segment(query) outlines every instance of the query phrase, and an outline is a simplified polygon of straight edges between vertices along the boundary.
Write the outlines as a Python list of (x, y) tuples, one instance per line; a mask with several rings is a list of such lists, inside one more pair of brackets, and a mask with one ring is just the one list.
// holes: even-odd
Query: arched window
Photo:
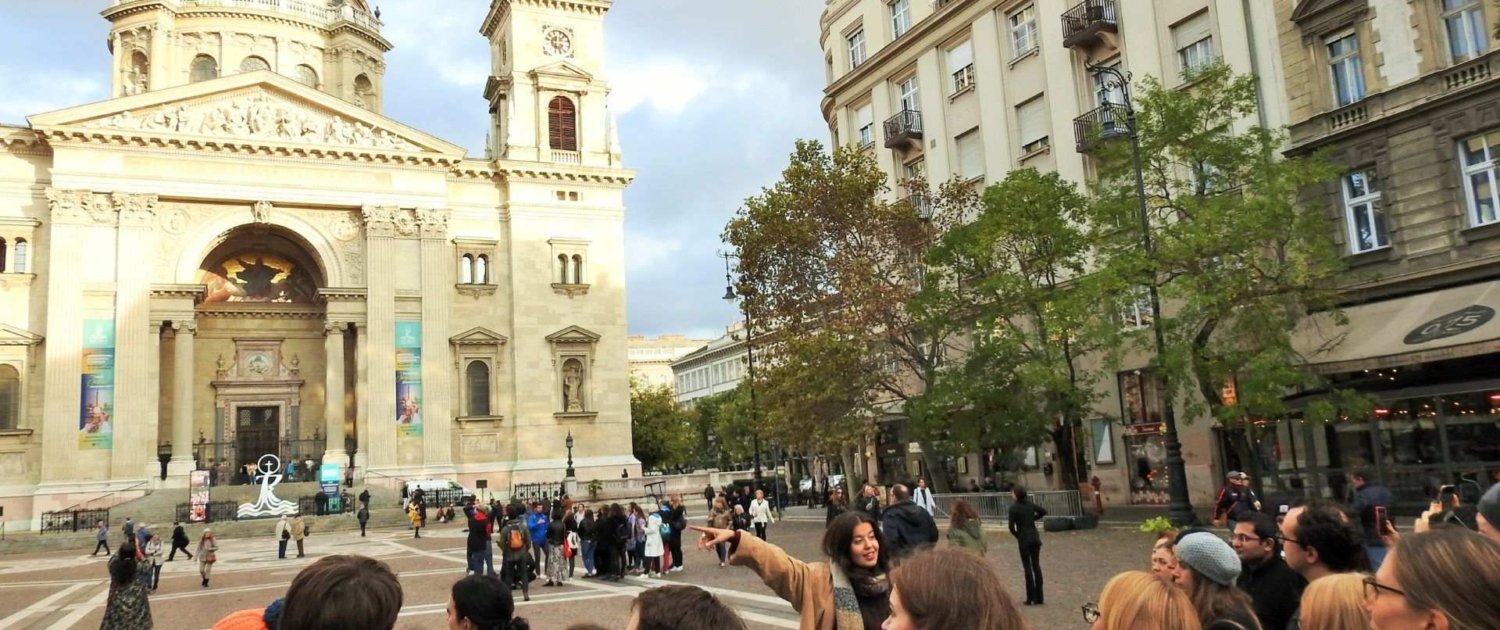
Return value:
[(255, 72), (256, 71), (270, 70), (271, 66), (265, 59), (258, 56), (249, 56), (242, 61), (239, 69), (241, 73)]
[(559, 266), (559, 284), (567, 284), (569, 279), (568, 268), (568, 258), (566, 254), (561, 254), (558, 256)]
[(475, 284), (489, 284), (488, 273), (488, 258), (484, 255), (480, 255), (475, 259), (474, 280)]
[(574, 254), (572, 258), (572, 262), (573, 266), (572, 270), (573, 284), (583, 284), (582, 279), (582, 256)]
[(468, 416), (490, 416), (490, 370), (488, 365), (482, 361), (475, 360), (468, 364), (466, 370), (466, 380), (468, 391)]
[(0, 430), (10, 430), (18, 428), (20, 417), (20, 400), (21, 388), (19, 371), (11, 365), (0, 365)]
[(318, 74), (310, 65), (303, 64), (297, 66), (294, 70), (293, 78), (299, 82), (309, 87), (318, 88)]
[(376, 92), (372, 82), (367, 75), (361, 74), (356, 77), (354, 84), (354, 102), (357, 106), (368, 109), (374, 109), (376, 106)]
[(550, 147), (555, 150), (572, 151), (578, 151), (576, 124), (576, 110), (572, 101), (565, 97), (557, 96), (550, 102), (548, 110)]
[(472, 256), (466, 254), (461, 258), (460, 271), (460, 284), (469, 284), (473, 283), (474, 260)]
[(190, 82), (195, 83), (215, 79), (219, 77), (219, 70), (217, 62), (213, 57), (205, 54), (199, 54), (194, 59), (191, 65)]
[[(29, 245), (25, 239), (18, 238), (15, 242), (13, 255), (14, 265), (13, 273), (27, 273), (29, 252)], [(3, 258), (3, 247), (0, 247), (0, 258)], [(0, 267), (3, 267), (3, 263), (0, 263)]]

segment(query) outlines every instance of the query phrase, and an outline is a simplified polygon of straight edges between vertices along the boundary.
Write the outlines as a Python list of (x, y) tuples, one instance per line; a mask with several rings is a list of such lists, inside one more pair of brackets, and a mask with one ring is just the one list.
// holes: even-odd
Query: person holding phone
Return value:
[(1351, 510), (1358, 518), (1364, 532), (1366, 548), (1372, 570), (1377, 572), (1386, 555), (1387, 548), (1382, 536), (1388, 534), (1389, 521), (1388, 510), (1393, 501), (1393, 496), (1389, 489), (1379, 483), (1367, 469), (1357, 469), (1351, 473), (1352, 484), (1357, 491)]

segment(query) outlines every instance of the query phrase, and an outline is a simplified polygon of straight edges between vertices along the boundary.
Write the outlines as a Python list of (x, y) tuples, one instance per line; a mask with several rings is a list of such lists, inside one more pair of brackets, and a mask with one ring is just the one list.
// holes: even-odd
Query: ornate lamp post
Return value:
[(567, 466), (565, 476), (570, 480), (576, 476), (573, 464), (572, 450), (574, 446), (574, 439), (569, 430), (565, 440), (565, 445), (567, 449)]
[[(1114, 66), (1090, 63), (1087, 68), (1098, 77), (1104, 78), (1103, 85), (1108, 92), (1118, 90), (1125, 119), (1125, 133), (1131, 141), (1132, 156), (1139, 209), (1142, 246), (1149, 259), (1154, 255), (1149, 216), (1149, 211), (1143, 176), (1140, 141), (1135, 113), (1130, 93), (1130, 76)], [(1183, 526), (1191, 524), (1195, 519), (1186, 484), (1185, 465), (1176, 427), (1174, 405), (1168, 394), (1163, 401), (1164, 437), (1167, 443), (1166, 461), (1169, 477), (1169, 518), (1174, 525)], [(1156, 354), (1159, 360), (1166, 354), (1157, 279), (1154, 270), (1148, 286), (1152, 315), (1152, 329)], [(1164, 370), (1160, 375), (1161, 388), (1164, 393), (1171, 392), (1167, 385), (1167, 377)]]
[[(755, 481), (755, 486), (759, 488), (763, 476), (762, 469), (761, 451), (758, 433), (758, 423), (755, 386), (755, 367), (752, 340), (754, 328), (749, 309), (741, 302), (741, 311), (745, 318), (747, 361), (749, 383), (748, 388), (750, 399), (750, 407), (754, 456), (754, 468), (753, 477)], [(723, 299), (728, 302), (734, 302), (738, 297), (733, 289), (729, 261), (735, 255), (727, 253), (719, 254), (726, 260), (726, 289)]]

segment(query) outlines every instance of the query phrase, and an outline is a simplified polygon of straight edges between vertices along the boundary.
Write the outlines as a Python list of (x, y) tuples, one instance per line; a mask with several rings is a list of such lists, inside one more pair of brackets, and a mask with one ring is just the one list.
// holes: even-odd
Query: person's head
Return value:
[(1018, 484), (1012, 487), (1012, 494), (1015, 501), (1025, 501), (1028, 496), (1028, 492), (1024, 486)]
[(927, 488), (927, 483), (925, 479), (919, 478), (917, 482), (917, 488)]
[(876, 488), (872, 484), (866, 483), (862, 489), (862, 493), (867, 497), (872, 497), (876, 496)]
[(150, 538), (152, 541), (156, 541), (159, 542), (160, 540), (160, 535), (155, 533), (153, 533)]
[(1176, 537), (1163, 537), (1156, 540), (1151, 557), (1151, 573), (1157, 577), (1170, 582), (1178, 568), (1173, 545)]
[(1366, 557), (1363, 533), (1350, 523), (1344, 513), (1333, 506), (1315, 503), (1291, 508), (1281, 525), (1281, 541), (1286, 561), (1291, 568), (1310, 580), (1325, 574), (1351, 572), (1361, 568), (1361, 559)]
[(1494, 484), (1486, 491), (1477, 504), (1477, 520), (1479, 533), (1495, 541), (1500, 541), (1500, 484)]
[(1174, 573), (1174, 582), (1191, 593), (1199, 583), (1208, 582), (1225, 587), (1233, 587), (1242, 569), (1240, 560), (1231, 546), (1213, 534), (1205, 532), (1199, 532), (1185, 536), (1177, 542), (1174, 548), (1179, 567)]
[(631, 615), (626, 630), (745, 630), (745, 623), (734, 610), (713, 595), (698, 587), (686, 585), (672, 585), (642, 591), (632, 603)]
[(529, 624), (524, 618), (514, 617), (514, 604), (510, 588), (494, 576), (472, 575), (458, 581), (452, 586), (447, 607), (447, 630), (529, 630)]
[(1240, 560), (1246, 565), (1258, 565), (1275, 556), (1277, 551), (1276, 535), (1278, 530), (1276, 522), (1269, 517), (1255, 512), (1243, 520), (1238, 521), (1232, 534), (1231, 543)]
[(533, 512), (540, 514), (545, 512), (545, 506), (539, 501), (533, 503)]
[(1360, 468), (1353, 471), (1350, 476), (1352, 485), (1357, 489), (1362, 488), (1372, 480), (1372, 475), (1369, 470)]
[(1098, 617), (1094, 620), (1091, 630), (1200, 630), (1198, 615), (1186, 592), (1161, 579), (1142, 571), (1127, 571), (1112, 578), (1103, 589), (1097, 608)]
[(1013, 599), (1007, 593), (993, 564), (988, 560), (954, 549), (946, 549), (914, 555), (890, 573), (890, 615), (882, 626), (882, 630), (1024, 630), (1028, 627)]
[(734, 513), (738, 515), (742, 515), (745, 513), (743, 505), (739, 504), (735, 504), (733, 508)]
[(334, 555), (322, 558), (302, 570), (293, 580), (286, 594), (280, 624), (281, 628), (295, 628), (299, 630), (392, 630), (403, 603), (403, 592), (397, 577), (385, 563), (367, 557), (354, 555)]
[(99, 520), (97, 521), (96, 522), (96, 527), (100, 527), (104, 526), (104, 522), (103, 520)]
[(857, 572), (866, 574), (873, 573), (878, 574), (887, 573), (890, 563), (887, 553), (885, 541), (876, 520), (866, 512), (854, 511), (845, 513), (835, 518), (826, 529), (822, 544), (823, 553), (848, 574)]
[(907, 500), (910, 498), (911, 494), (907, 486), (900, 484), (896, 484), (891, 488), (892, 502), (898, 502)]
[(757, 489), (754, 493), (755, 499), (764, 499), (764, 490)]
[(120, 561), (110, 563), (108, 571), (114, 584), (121, 584), (126, 583), (136, 575), (136, 569), (135, 556), (137, 552), (137, 548), (133, 540), (126, 540), (116, 551), (115, 558)]
[(1306, 587), (1301, 600), (1299, 630), (1370, 630), (1369, 612), (1364, 607), (1364, 579), (1366, 575), (1362, 573), (1348, 573), (1335, 575), (1314, 581)]
[(727, 504), (723, 497), (716, 497), (712, 501), (713, 508), (716, 510), (723, 510), (727, 509)]
[(205, 528), (202, 533), (200, 537), (200, 541), (212, 540), (212, 539), (216, 538), (211, 529)]
[(1231, 471), (1225, 476), (1229, 485), (1243, 487), (1248, 485), (1249, 481), (1249, 477), (1246, 473), (1239, 471)]
[(950, 522), (950, 528), (955, 529), (962, 528), (967, 522), (978, 519), (977, 511), (965, 499), (955, 499), (950, 505), (949, 511), (951, 515)]
[(1500, 630), (1500, 569), (1500, 543), (1462, 528), (1437, 528), (1429, 532), (1404, 537), (1388, 554), (1375, 577), (1365, 582), (1365, 605), (1370, 614), (1370, 630)]

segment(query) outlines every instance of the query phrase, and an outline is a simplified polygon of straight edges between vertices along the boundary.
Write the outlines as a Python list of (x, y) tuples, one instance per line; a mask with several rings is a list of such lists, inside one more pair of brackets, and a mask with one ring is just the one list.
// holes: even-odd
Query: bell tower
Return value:
[(610, 89), (604, 75), (604, 20), (613, 0), (494, 0), (480, 31), (489, 41), (492, 54), (492, 72), (484, 92), (492, 118), (490, 153), (496, 158), (548, 162), (561, 165), (618, 166), (620, 162), (618, 144), (606, 101)]

